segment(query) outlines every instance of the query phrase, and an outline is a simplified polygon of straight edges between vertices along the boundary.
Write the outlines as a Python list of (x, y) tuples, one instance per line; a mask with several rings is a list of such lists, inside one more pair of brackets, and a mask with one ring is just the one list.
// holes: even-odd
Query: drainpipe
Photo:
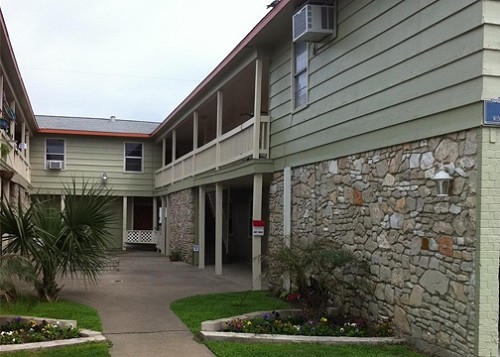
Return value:
[[(284, 175), (283, 202), (283, 242), (286, 247), (290, 247), (291, 231), (291, 171), (291, 167), (285, 167), (283, 175)], [(289, 292), (291, 283), (290, 280), (290, 276), (287, 272), (283, 277), (283, 288)]]

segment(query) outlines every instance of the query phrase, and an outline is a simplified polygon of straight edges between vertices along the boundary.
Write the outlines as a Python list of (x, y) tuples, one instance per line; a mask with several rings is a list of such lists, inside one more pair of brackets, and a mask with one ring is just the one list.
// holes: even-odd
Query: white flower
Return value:
[(343, 333), (344, 332), (344, 328), (340, 328), (340, 332)]

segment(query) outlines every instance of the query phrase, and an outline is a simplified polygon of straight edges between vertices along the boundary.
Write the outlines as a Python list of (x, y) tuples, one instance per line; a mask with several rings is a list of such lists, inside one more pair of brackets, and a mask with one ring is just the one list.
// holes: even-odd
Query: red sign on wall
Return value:
[(264, 234), (264, 225), (265, 227), (264, 221), (260, 220), (253, 220), (252, 223), (252, 234), (255, 236), (263, 236)]

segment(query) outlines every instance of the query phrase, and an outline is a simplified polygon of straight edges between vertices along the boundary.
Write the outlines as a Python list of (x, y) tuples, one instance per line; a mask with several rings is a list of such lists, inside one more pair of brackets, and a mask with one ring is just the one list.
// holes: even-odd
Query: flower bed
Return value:
[(332, 344), (354, 344), (377, 345), (400, 344), (405, 343), (404, 339), (393, 336), (391, 324), (387, 322), (375, 325), (369, 325), (360, 321), (350, 321), (338, 318), (325, 317), (317, 321), (302, 321), (300, 317), (302, 313), (301, 310), (293, 309), (291, 310), (281, 310), (273, 312), (255, 312), (233, 317), (202, 322), (200, 334), (206, 340), (242, 342), (284, 343), (289, 342)]
[(80, 337), (80, 331), (72, 324), (61, 323), (60, 321), (50, 322), (44, 319), (28, 319), (20, 317), (16, 317), (14, 318), (3, 318), (0, 321), (0, 345), (18, 344), (49, 341), (75, 338)]
[(383, 322), (378, 324), (369, 324), (361, 319), (356, 319), (338, 316), (334, 316), (322, 317), (318, 320), (306, 320), (302, 316), (295, 314), (288, 314), (288, 316), (283, 316), (278, 312), (274, 311), (270, 313), (264, 313), (259, 316), (245, 320), (238, 318), (228, 321), (222, 331), (229, 332), (263, 334), (297, 335), (314, 336), (336, 336), (359, 337), (387, 337), (392, 336), (392, 325), (390, 321)]
[[(63, 339), (46, 339), (42, 342), (30, 342), (26, 343), (17, 340), (17, 337), (14, 337), (15, 331), (24, 330), (25, 333), (27, 328), (23, 327), (16, 330), (9, 327), (9, 330), (2, 331), (5, 338), (10, 339), (9, 344), (0, 344), (0, 351), (5, 352), (9, 352), (25, 350), (34, 350), (59, 347), (92, 342), (103, 342), (107, 340), (100, 332), (83, 329), (79, 329), (76, 337), (67, 337)], [(49, 336), (54, 335), (53, 331), (57, 329), (63, 329), (71, 328), (76, 331), (77, 323), (75, 320), (60, 320), (27, 316), (0, 316), (0, 325), (7, 325), (12, 326), (12, 320), (14, 324), (19, 323), (28, 323), (28, 332), (31, 327), (30, 325), (32, 321), (37, 325), (43, 325), (46, 321), (45, 330), (51, 332)], [(49, 323), (51, 327), (47, 329)], [(58, 325), (58, 328), (53, 327)], [(18, 332), (22, 335), (23, 333)], [(16, 341), (11, 340), (16, 339)]]

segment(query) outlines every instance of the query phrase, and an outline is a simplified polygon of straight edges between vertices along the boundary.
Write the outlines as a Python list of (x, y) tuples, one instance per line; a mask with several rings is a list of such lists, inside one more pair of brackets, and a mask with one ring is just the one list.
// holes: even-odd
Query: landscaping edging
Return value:
[[(255, 342), (264, 343), (302, 343), (338, 345), (344, 345), (348, 344), (355, 345), (394, 345), (407, 343), (405, 339), (396, 337), (350, 337), (342, 336), (338, 337), (320, 336), (286, 335), (255, 334), (251, 333), (227, 332), (220, 331), (227, 327), (227, 323), (238, 318), (244, 321), (250, 319), (261, 316), (266, 311), (254, 312), (222, 319), (206, 321), (202, 322), (200, 334), (203, 339), (209, 341)], [(288, 316), (296, 314), (301, 310), (291, 309), (286, 310), (277, 310), (281, 316)]]
[[(0, 345), (0, 352), (9, 352), (23, 350), (33, 350), (51, 348), (85, 343), (90, 342), (101, 342), (106, 341), (106, 339), (101, 332), (84, 329), (79, 329), (81, 337), (70, 339), (57, 340), (42, 342), (37, 342), (21, 344), (4, 345)], [(51, 324), (59, 323), (62, 326), (70, 326), (76, 327), (78, 323), (74, 320), (65, 320), (57, 319), (26, 316), (0, 316), (0, 320), (13, 319), (20, 317), (27, 320), (33, 320), (37, 322), (40, 322), (44, 320)]]

